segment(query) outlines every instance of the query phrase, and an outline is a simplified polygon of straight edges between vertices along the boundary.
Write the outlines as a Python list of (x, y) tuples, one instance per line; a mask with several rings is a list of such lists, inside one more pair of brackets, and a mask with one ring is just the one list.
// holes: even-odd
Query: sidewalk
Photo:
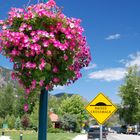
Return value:
[(0, 136), (0, 140), (11, 140), (10, 137), (11, 136)]
[(79, 135), (72, 139), (73, 140), (87, 140), (87, 135), (83, 134), (84, 135)]

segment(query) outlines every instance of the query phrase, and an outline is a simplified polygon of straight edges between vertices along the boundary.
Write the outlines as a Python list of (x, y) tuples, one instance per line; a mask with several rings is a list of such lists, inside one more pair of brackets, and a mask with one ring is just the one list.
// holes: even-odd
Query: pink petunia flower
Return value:
[(53, 0), (49, 0), (47, 3), (48, 6), (53, 7), (56, 5), (55, 1)]
[(22, 28), (21, 26), (19, 29), (20, 32), (23, 32), (24, 30), (23, 26)]
[(48, 41), (44, 41), (46, 42), (43, 42), (43, 46), (46, 47), (48, 47), (49, 44)]
[(53, 69), (54, 74), (55, 73), (58, 73), (58, 68), (55, 66)]
[(12, 80), (15, 80), (15, 73), (13, 72), (12, 71), (11, 76)]
[(0, 54), (2, 51), (2, 46), (0, 46)]
[(55, 83), (57, 83), (61, 80), (59, 78), (55, 77), (54, 76), (53, 81)]
[(28, 103), (24, 104), (24, 111), (27, 112), (29, 108), (28, 104), (26, 104)]
[(8, 26), (4, 25), (2, 27), (3, 30), (7, 29), (7, 27)]
[(0, 23), (1, 25), (5, 23), (4, 22), (3, 20), (0, 20)]
[(48, 90), (50, 89), (49, 85), (46, 85), (45, 89)]
[(65, 61), (68, 60), (68, 57), (65, 53), (64, 55), (64, 59)]
[(49, 50), (45, 53), (49, 56), (52, 56), (52, 52)]
[(34, 80), (31, 82), (32, 86), (31, 84), (31, 89), (35, 89), (36, 87), (36, 80)]
[(44, 59), (42, 57), (41, 62), (40, 66), (39, 64), (39, 69), (42, 70), (43, 70), (44, 66), (45, 68), (46, 63)]
[(42, 87), (44, 85), (44, 81), (42, 80), (40, 80), (39, 85)]
[(25, 91), (28, 96), (30, 93), (30, 89), (28, 88), (26, 88)]

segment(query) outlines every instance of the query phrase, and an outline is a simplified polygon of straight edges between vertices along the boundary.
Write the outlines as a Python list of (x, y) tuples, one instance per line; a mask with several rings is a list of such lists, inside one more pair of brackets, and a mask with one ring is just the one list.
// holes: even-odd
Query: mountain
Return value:
[(11, 70), (8, 69), (0, 66), (0, 88), (2, 88), (2, 87), (7, 85), (7, 83), (13, 83), (13, 82), (11, 78)]
[(66, 96), (70, 97), (75, 94), (72, 94), (63, 92), (61, 93), (55, 94), (54, 96), (58, 98), (60, 98), (65, 95), (68, 95)]
[[(17, 81), (13, 81), (11, 78), (11, 74), (12, 70), (10, 70), (1, 66), (0, 67), (0, 88), (4, 87), (5, 86), (9, 83), (10, 83), (15, 86), (17, 83)], [(59, 93), (54, 95), (49, 94), (49, 96), (54, 96), (58, 98), (60, 98), (65, 95), (69, 97), (73, 96), (71, 95), (76, 95), (72, 93), (68, 93), (62, 92), (63, 93)], [(86, 99), (82, 97), (83, 100), (87, 102), (87, 100)]]
[[(58, 98), (60, 98), (65, 95), (69, 97), (73, 96), (74, 95), (78, 95), (80, 94), (75, 94), (63, 92), (61, 93), (59, 93), (52, 96), (54, 96)], [(86, 102), (88, 102), (87, 99), (84, 98), (84, 97), (80, 95), (81, 96), (83, 101)]]

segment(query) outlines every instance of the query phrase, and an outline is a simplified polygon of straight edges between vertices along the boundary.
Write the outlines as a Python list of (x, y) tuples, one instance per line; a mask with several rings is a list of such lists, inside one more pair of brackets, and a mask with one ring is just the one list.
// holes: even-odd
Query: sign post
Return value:
[(100, 125), (100, 140), (102, 140), (102, 136), (103, 132), (102, 129), (102, 125)]
[(100, 126), (100, 140), (102, 140), (102, 134), (103, 128), (102, 126), (105, 122), (106, 121), (116, 112), (117, 108), (103, 93), (99, 93), (85, 108), (92, 117), (97, 121)]

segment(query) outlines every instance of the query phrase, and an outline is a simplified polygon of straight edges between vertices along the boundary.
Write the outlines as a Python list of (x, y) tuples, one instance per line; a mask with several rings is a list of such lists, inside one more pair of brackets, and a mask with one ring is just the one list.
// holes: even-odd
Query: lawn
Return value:
[[(79, 134), (71, 133), (49, 133), (48, 136), (48, 140), (72, 140), (72, 138), (73, 138), (77, 135)], [(23, 140), (37, 140), (37, 133), (29, 131), (25, 131), (24, 133), (23, 131)], [(10, 136), (12, 140), (20, 140), (20, 132), (18, 131), (6, 131), (5, 134), (5, 136)], [(0, 134), (1, 136), (1, 131)]]

